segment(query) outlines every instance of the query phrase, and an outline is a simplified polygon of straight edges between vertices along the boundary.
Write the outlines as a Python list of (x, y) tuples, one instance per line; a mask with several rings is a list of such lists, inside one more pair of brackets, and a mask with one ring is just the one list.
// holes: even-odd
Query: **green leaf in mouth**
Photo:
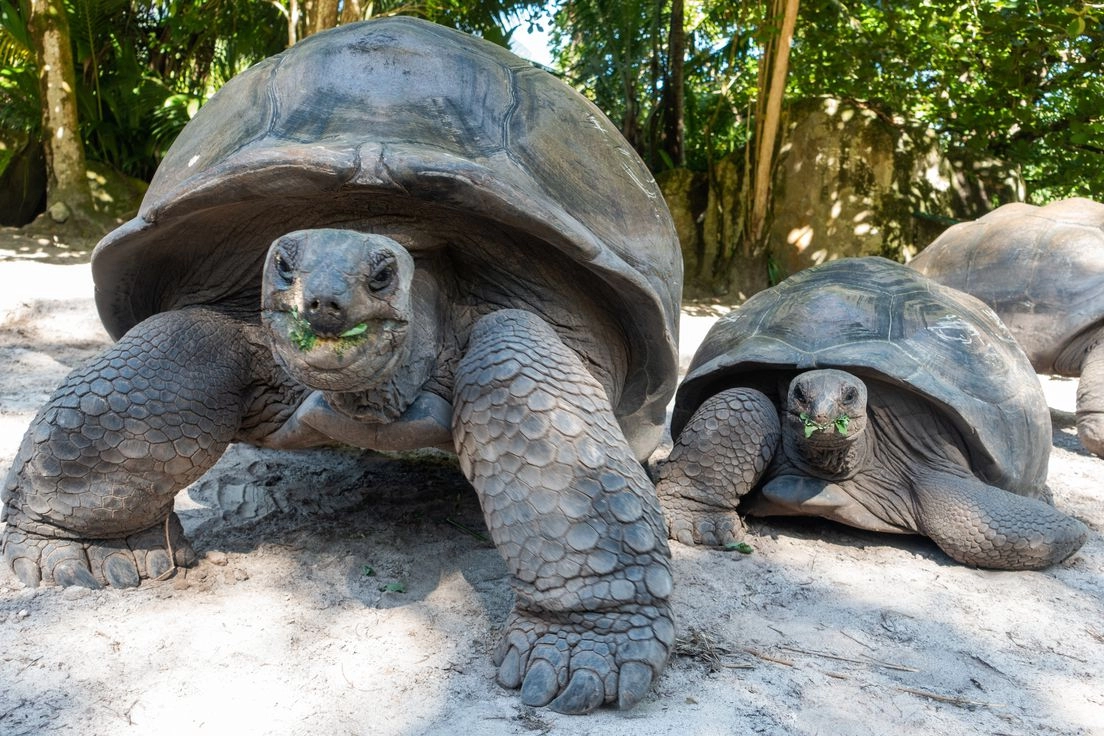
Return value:
[(367, 331), (368, 327), (366, 323), (360, 323), (340, 334), (340, 338), (346, 338), (355, 337), (363, 334)]
[(804, 412), (799, 415), (799, 417), (803, 423), (804, 434), (806, 438), (810, 438), (817, 430), (827, 431), (834, 426), (837, 431), (842, 435), (846, 435), (850, 420), (849, 415), (845, 414), (840, 415), (832, 424), (820, 424), (812, 419)]
[(311, 350), (317, 342), (317, 336), (306, 319), (302, 317), (296, 309), (290, 311), (290, 319), (292, 326), (288, 333), (289, 340), (302, 352), (306, 352)]

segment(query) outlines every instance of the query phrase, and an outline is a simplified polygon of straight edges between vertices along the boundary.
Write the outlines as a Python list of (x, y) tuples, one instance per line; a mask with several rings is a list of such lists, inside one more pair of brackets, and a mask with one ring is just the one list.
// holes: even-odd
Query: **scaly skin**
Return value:
[(739, 541), (744, 535), (744, 525), (736, 511), (739, 500), (757, 484), (779, 446), (780, 422), (774, 405), (766, 395), (754, 389), (735, 388), (725, 390), (709, 398), (699, 407), (681, 432), (668, 457), (658, 468), (657, 491), (665, 513), (670, 537), (686, 545), (699, 544), (723, 546)]
[(917, 473), (914, 489), (918, 507), (917, 514), (921, 530), (952, 558), (967, 565), (994, 569), (1027, 570), (1042, 569), (1062, 561), (1079, 549), (1087, 539), (1087, 527), (1041, 500), (1019, 496), (983, 483), (972, 477), (964, 477), (937, 471)]
[(190, 309), (157, 314), (143, 322), (89, 364), (72, 372), (31, 424), (3, 488), (4, 518), (3, 557), (24, 583), (33, 587), (41, 582), (68, 585), (131, 587), (144, 578), (157, 577), (170, 567), (167, 543), (173, 549), (176, 564), (187, 565), (195, 557), (171, 508), (177, 492), (209, 470), (239, 430), (250, 376), (250, 354), (243, 345), (241, 324), (208, 310)]
[(1104, 334), (1098, 334), (1094, 345), (1086, 354), (1081, 366), (1076, 398), (1076, 418), (1078, 437), (1085, 448), (1096, 455), (1104, 457)]
[[(267, 346), (259, 353), (257, 329), (202, 308), (162, 313), (138, 325), (88, 369), (73, 374), (32, 426), (5, 490), (9, 521), (4, 541), (4, 558), (25, 583), (133, 586), (170, 568), (168, 546), (182, 565), (193, 557), (172, 510), (174, 494), (208, 470), (234, 438), (268, 446), (302, 446), (329, 439), (364, 445), (421, 446), (452, 440), (466, 475), (478, 491), (492, 536), (513, 574), (517, 600), (496, 659), (500, 684), (520, 689), (524, 703), (582, 714), (608, 702), (629, 708), (647, 693), (663, 669), (674, 642), (670, 561), (663, 520), (653, 487), (618, 424), (606, 390), (618, 390), (610, 368), (583, 361), (540, 316), (507, 308), (479, 318), (469, 331), (462, 324), (473, 311), (459, 308), (461, 326), (439, 343), (427, 324), (452, 326), (432, 279), (394, 240), (345, 231), (318, 230), (291, 233), (274, 242), (264, 280), (263, 321), (282, 370), (277, 370)], [(315, 335), (315, 348), (290, 341), (288, 314), (302, 315)], [(452, 402), (423, 390), (428, 384), (452, 392)], [(467, 342), (453, 376), (453, 357), (437, 362), (441, 350), (451, 357)], [(347, 348), (337, 340), (355, 327), (358, 340)], [(345, 415), (346, 404), (380, 420)]]
[(517, 603), (508, 621), (497, 656), (499, 682), (508, 688), (520, 687), (524, 703), (568, 713), (585, 713), (607, 702), (628, 708), (645, 695), (664, 667), (674, 642), (674, 627), (668, 599), (673, 584), (661, 513), (650, 482), (625, 440), (604, 391), (578, 358), (540, 318), (521, 310), (501, 310), (478, 321), (456, 375), (453, 426), (461, 467), (479, 494), (490, 533), (514, 577)]

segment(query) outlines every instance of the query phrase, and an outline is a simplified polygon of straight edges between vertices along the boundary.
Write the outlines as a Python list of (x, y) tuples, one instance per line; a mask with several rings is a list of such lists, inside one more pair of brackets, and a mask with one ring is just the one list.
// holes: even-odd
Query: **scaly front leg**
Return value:
[(176, 564), (188, 565), (195, 557), (172, 510), (174, 495), (210, 468), (233, 438), (241, 422), (245, 389), (250, 377), (250, 358), (239, 323), (204, 309), (190, 309), (159, 314), (145, 320), (89, 364), (71, 373), (32, 422), (3, 488), (5, 530), (2, 541), (3, 558), (24, 584), (34, 587), (41, 582), (65, 585), (133, 587), (144, 578), (155, 578)]
[(652, 485), (624, 438), (602, 386), (542, 319), (521, 310), (504, 310), (482, 318), (472, 331), (469, 348), (457, 371), (452, 428), (462, 469), (478, 492), (492, 537), (513, 575), (516, 600), (497, 655), (499, 683), (507, 687), (520, 687), (524, 703), (569, 713), (584, 713), (611, 701), (627, 709), (646, 694), (663, 669), (674, 642), (674, 626), (668, 599), (673, 585), (661, 512)]
[(744, 526), (737, 512), (739, 500), (756, 485), (777, 451), (781, 431), (777, 410), (766, 395), (754, 389), (735, 388), (722, 391), (703, 402), (680, 433), (669, 456), (658, 468), (657, 492), (666, 515), (670, 537), (686, 544), (727, 545), (743, 538)]

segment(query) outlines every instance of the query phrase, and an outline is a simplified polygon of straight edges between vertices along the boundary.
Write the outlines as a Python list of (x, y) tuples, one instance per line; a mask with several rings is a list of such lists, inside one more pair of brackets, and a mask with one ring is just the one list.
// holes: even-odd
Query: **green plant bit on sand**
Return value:
[(731, 551), (736, 551), (742, 554), (751, 554), (753, 551), (753, 547), (749, 544), (745, 542), (733, 542), (725, 545), (724, 549)]

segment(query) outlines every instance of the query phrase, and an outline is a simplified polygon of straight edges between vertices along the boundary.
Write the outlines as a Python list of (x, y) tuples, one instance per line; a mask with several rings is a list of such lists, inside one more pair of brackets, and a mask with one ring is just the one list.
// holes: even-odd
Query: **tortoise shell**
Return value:
[(1022, 203), (1006, 204), (974, 221), (959, 223), (949, 228), (910, 263), (912, 267), (939, 282), (970, 293), (991, 306), (1003, 320), (1039, 372), (1078, 375), (1083, 347), (1078, 344), (1104, 324), (1104, 204), (1080, 198), (1059, 201), (1040, 207)]
[(1045, 482), (1051, 437), (1050, 415), (1038, 378), (1023, 353), (991, 309), (973, 297), (930, 280), (906, 266), (878, 257), (839, 259), (801, 272), (758, 294), (714, 324), (698, 350), (677, 393), (671, 432), (676, 438), (697, 407), (708, 397), (730, 386), (764, 384), (764, 377), (817, 368), (843, 369), (864, 378), (907, 389), (923, 397), (956, 425), (968, 447), (974, 471), (989, 483), (1031, 496)]
[[(346, 25), (310, 37), (233, 78), (194, 116), (165, 156), (135, 217), (98, 243), (91, 261), (101, 319), (116, 339), (150, 314), (196, 304), (237, 303), (244, 309), (258, 309), (261, 267), (270, 242), (288, 231), (316, 227), (371, 229), (394, 237), (416, 255), (419, 248), (448, 248), (460, 253), (472, 243), (527, 252), (503, 253), (502, 263), (523, 264), (532, 255), (566, 283), (587, 272), (604, 290), (609, 314), (631, 350), (616, 413), (627, 432), (639, 419), (656, 440), (677, 378), (677, 326), (681, 299), (681, 247), (660, 191), (643, 163), (599, 109), (553, 76), (489, 42), (426, 21), (401, 16)], [(524, 293), (529, 271), (517, 264), (509, 275)], [(483, 238), (482, 233), (510, 233), (509, 237)]]

